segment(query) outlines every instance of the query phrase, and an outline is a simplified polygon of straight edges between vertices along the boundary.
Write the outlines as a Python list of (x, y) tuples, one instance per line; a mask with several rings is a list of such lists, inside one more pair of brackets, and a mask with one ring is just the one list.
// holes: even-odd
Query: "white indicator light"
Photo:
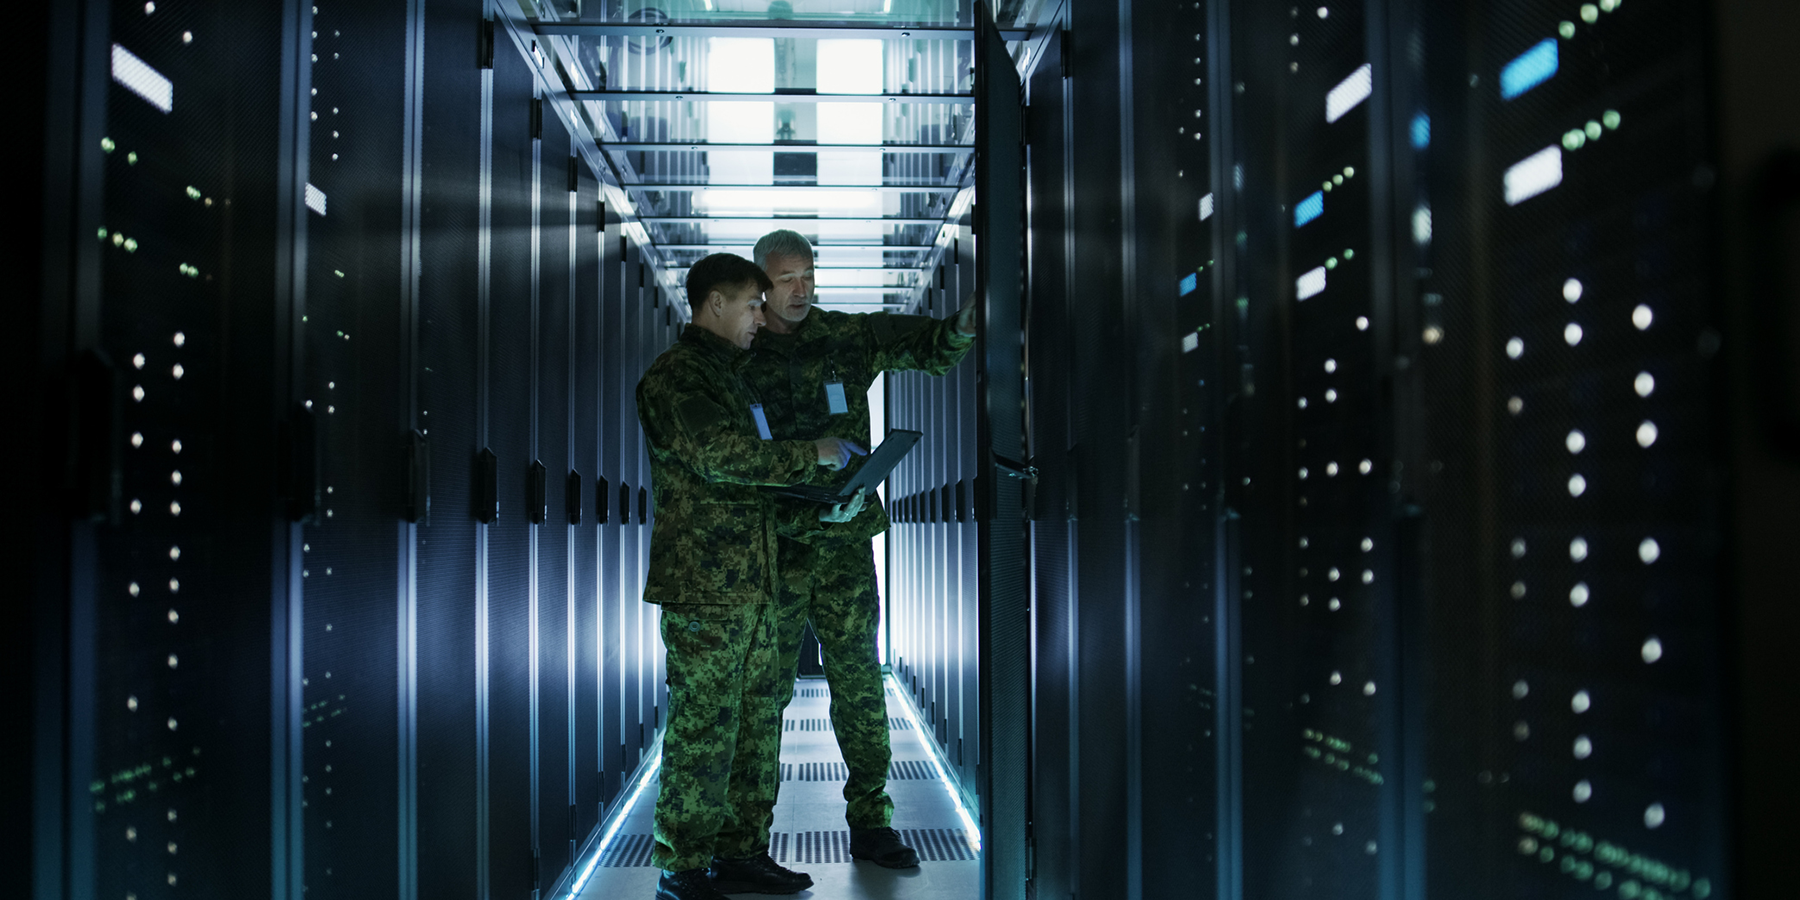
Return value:
[(1647, 537), (1640, 544), (1638, 548), (1638, 554), (1642, 562), (1646, 564), (1654, 563), (1660, 556), (1660, 546), (1654, 538)]
[(1575, 323), (1570, 323), (1565, 327), (1564, 336), (1565, 342), (1572, 347), (1579, 344), (1583, 337), (1583, 330), (1579, 324)]
[(1570, 542), (1569, 549), (1569, 554), (1572, 562), (1580, 562), (1586, 559), (1589, 551), (1588, 542), (1583, 537), (1576, 537)]
[(313, 185), (309, 183), (305, 186), (305, 203), (307, 207), (322, 216), (326, 215), (327, 198), (324, 192)]
[(1579, 690), (1572, 696), (1571, 703), (1571, 708), (1574, 713), (1581, 714), (1587, 712), (1592, 706), (1591, 698), (1588, 692), (1584, 690)]
[(1516, 163), (1507, 170), (1503, 177), (1505, 203), (1515, 205), (1560, 185), (1563, 176), (1562, 151), (1559, 146), (1552, 145)]
[(1576, 803), (1584, 803), (1591, 799), (1593, 792), (1590, 782), (1584, 779), (1576, 783), (1571, 794)]
[(1656, 829), (1666, 821), (1666, 812), (1661, 803), (1652, 803), (1645, 809), (1644, 818), (1645, 826), (1650, 829)]
[(1566, 437), (1565, 445), (1571, 454), (1580, 454), (1586, 445), (1585, 435), (1578, 430), (1571, 430)]
[(1646, 420), (1638, 426), (1636, 433), (1636, 439), (1640, 446), (1647, 448), (1654, 444), (1658, 436), (1658, 429), (1653, 422)]
[(1579, 497), (1585, 492), (1587, 485), (1585, 477), (1578, 473), (1570, 477), (1567, 485), (1568, 491), (1572, 497)]
[(1572, 304), (1580, 300), (1583, 294), (1583, 285), (1578, 279), (1570, 278), (1565, 281), (1562, 292), (1564, 298), (1567, 302)]
[(1641, 648), (1641, 656), (1646, 664), (1656, 663), (1662, 657), (1663, 649), (1659, 639), (1653, 636), (1645, 640)]
[(1296, 280), (1296, 296), (1298, 301), (1303, 301), (1319, 294), (1326, 288), (1326, 268), (1320, 266), (1306, 272)]
[(1328, 123), (1335, 122), (1356, 106), (1372, 95), (1372, 70), (1370, 64), (1364, 63), (1331, 90), (1326, 97), (1326, 119)]
[(1632, 320), (1635, 327), (1640, 331), (1647, 330), (1653, 322), (1654, 318), (1653, 311), (1646, 305), (1640, 304), (1633, 309)]
[(1636, 393), (1641, 397), (1649, 397), (1655, 388), (1655, 380), (1653, 376), (1646, 372), (1640, 372), (1634, 380), (1633, 386)]
[(1509, 358), (1514, 359), (1518, 359), (1522, 356), (1524, 349), (1524, 345), (1523, 340), (1517, 337), (1513, 337), (1508, 340), (1506, 346), (1506, 352)]
[(1591, 594), (1589, 587), (1583, 582), (1578, 582), (1571, 589), (1569, 593), (1569, 597), (1571, 605), (1578, 608), (1583, 606), (1589, 601)]
[(1576, 737), (1573, 746), (1573, 754), (1576, 759), (1587, 759), (1592, 755), (1593, 749), (1592, 742), (1586, 735)]
[(1209, 218), (1214, 212), (1214, 195), (1211, 193), (1207, 193), (1200, 198), (1198, 202), (1198, 211), (1199, 219), (1203, 221)]
[(111, 69), (113, 79), (165, 113), (172, 112), (172, 82), (139, 58), (118, 44), (112, 44)]

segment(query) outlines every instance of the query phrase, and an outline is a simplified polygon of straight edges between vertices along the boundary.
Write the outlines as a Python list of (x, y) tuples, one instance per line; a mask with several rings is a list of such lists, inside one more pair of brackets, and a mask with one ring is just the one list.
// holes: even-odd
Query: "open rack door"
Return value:
[(975, 5), (976, 202), (974, 212), (979, 330), (977, 349), (977, 458), (985, 461), (976, 488), (976, 510), (979, 523), (979, 603), (980, 765), (978, 781), (981, 818), (983, 896), (991, 900), (1024, 898), (1027, 872), (1027, 743), (1030, 732), (1027, 522), (1021, 477), (1025, 475), (1021, 319), (1024, 261), (1024, 161), (1021, 81), (987, 3)]

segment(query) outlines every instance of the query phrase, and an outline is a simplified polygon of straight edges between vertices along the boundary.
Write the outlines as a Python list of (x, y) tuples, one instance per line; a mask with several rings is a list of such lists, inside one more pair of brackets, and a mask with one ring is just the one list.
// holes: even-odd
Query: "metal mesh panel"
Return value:
[(402, 646), (396, 623), (404, 619), (400, 461), (410, 400), (405, 391), (409, 323), (402, 317), (403, 131), (406, 79), (402, 62), (407, 27), (403, 7), (358, 11), (321, 3), (313, 21), (320, 34), (313, 46), (310, 182), (322, 198), (307, 216), (308, 264), (303, 347), (306, 399), (312, 403), (323, 437), (324, 509), (318, 522), (305, 528), (303, 562), (306, 882), (315, 892), (347, 891), (350, 878), (362, 889), (399, 892), (398, 842), (404, 829), (398, 764), (403, 736), (395, 701), (401, 689)]

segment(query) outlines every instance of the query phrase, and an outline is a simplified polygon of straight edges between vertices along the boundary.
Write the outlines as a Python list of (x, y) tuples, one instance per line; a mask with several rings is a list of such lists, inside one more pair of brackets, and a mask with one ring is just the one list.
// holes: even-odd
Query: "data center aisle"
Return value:
[[(782, 748), (782, 785), (774, 820), (771, 854), (778, 863), (813, 876), (815, 887), (793, 896), (857, 900), (962, 900), (979, 895), (978, 839), (962, 817), (903, 696), (890, 680), (886, 691), (893, 752), (888, 788), (896, 808), (893, 825), (921, 855), (922, 865), (915, 869), (893, 871), (849, 857), (842, 791), (847, 775), (830, 725), (828, 689), (823, 681), (802, 680), (785, 715)], [(654, 800), (659, 784), (653, 780), (640, 795), (579, 896), (584, 900), (650, 900), (660, 872), (649, 864)]]

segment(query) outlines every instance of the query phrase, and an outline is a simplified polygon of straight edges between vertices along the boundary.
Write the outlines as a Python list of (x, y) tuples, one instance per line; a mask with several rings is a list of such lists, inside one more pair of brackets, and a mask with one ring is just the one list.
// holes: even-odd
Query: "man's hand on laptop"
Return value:
[(869, 452), (855, 443), (847, 440), (827, 437), (815, 440), (818, 454), (818, 464), (834, 470), (842, 470), (854, 456), (866, 456)]
[(851, 521), (865, 508), (868, 496), (866, 491), (859, 490), (849, 501), (832, 505), (820, 511), (819, 516), (821, 522), (842, 523)]

